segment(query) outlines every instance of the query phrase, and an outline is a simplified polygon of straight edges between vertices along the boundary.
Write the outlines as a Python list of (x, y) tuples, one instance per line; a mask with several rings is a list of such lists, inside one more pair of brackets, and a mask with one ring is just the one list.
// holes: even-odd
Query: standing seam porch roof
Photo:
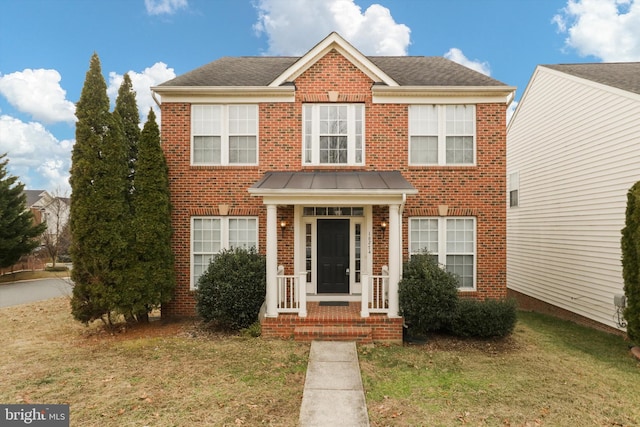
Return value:
[(399, 171), (356, 171), (334, 172), (323, 171), (305, 172), (287, 172), (276, 171), (265, 173), (263, 177), (251, 186), (248, 192), (258, 194), (298, 194), (307, 192), (311, 194), (321, 192), (341, 193), (350, 194), (356, 193), (363, 194), (416, 194), (417, 190), (405, 179)]

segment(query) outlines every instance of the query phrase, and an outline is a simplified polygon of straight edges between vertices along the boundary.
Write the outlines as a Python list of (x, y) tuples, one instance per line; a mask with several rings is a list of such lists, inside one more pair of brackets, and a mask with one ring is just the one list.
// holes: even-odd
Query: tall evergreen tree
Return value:
[(119, 294), (124, 285), (126, 269), (128, 264), (126, 254), (128, 243), (126, 231), (130, 226), (130, 210), (127, 203), (129, 167), (122, 120), (117, 112), (109, 113), (109, 101), (98, 55), (94, 53), (76, 109), (76, 142), (73, 149), (70, 182), (71, 186), (70, 225), (72, 240), (70, 251), (73, 263), (72, 278), (75, 283), (72, 300), (72, 314), (79, 320), (85, 322), (100, 318), (111, 320), (110, 315), (115, 309), (119, 300)]
[(138, 147), (140, 135), (140, 120), (139, 113), (136, 101), (136, 95), (130, 77), (127, 72), (123, 77), (123, 81), (119, 89), (114, 111), (118, 113), (122, 119), (125, 141), (128, 147), (129, 183), (132, 195), (134, 185), (135, 167), (138, 155)]
[(25, 185), (18, 181), (17, 177), (9, 175), (7, 169), (8, 159), (5, 159), (6, 153), (0, 155), (0, 268), (8, 267), (14, 264), (24, 255), (29, 253), (39, 245), (38, 237), (43, 233), (46, 227), (46, 223), (34, 224), (32, 212), (27, 208), (26, 197), (23, 191)]
[(621, 247), (622, 249), (622, 261), (624, 285), (624, 290), (626, 298), (626, 307), (624, 311), (624, 317), (627, 323), (627, 334), (630, 340), (636, 344), (640, 345), (640, 182), (638, 182), (629, 189), (627, 196), (627, 202), (625, 226), (622, 231)]
[(138, 321), (147, 321), (149, 312), (170, 299), (175, 283), (171, 245), (171, 236), (172, 232), (170, 214), (171, 209), (167, 166), (160, 142), (160, 133), (152, 108), (140, 136), (136, 169), (135, 190), (133, 194), (134, 217), (132, 229), (135, 235), (132, 251), (135, 259), (131, 267), (129, 284), (123, 299), (123, 308), (134, 314)]

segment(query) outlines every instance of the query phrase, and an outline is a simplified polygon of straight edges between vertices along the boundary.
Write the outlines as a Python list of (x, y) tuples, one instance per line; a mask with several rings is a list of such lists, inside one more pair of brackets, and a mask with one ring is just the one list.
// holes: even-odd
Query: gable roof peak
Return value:
[(276, 87), (288, 82), (292, 81), (303, 73), (330, 51), (335, 50), (356, 66), (361, 71), (368, 76), (375, 82), (383, 83), (389, 86), (398, 86), (398, 83), (370, 60), (367, 56), (363, 54), (339, 34), (334, 31), (318, 43), (302, 56), (293, 64), (271, 82), (269, 86)]

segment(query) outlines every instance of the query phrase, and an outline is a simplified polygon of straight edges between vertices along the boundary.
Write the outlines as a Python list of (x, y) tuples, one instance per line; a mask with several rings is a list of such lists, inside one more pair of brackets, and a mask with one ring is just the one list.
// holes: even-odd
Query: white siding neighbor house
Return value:
[(537, 67), (509, 124), (507, 134), (508, 211), (507, 216), (507, 284), (510, 295), (515, 296), (523, 307), (550, 313), (605, 329), (623, 329), (613, 297), (623, 294), (620, 237), (624, 224), (628, 189), (640, 179), (640, 62), (630, 63), (608, 63), (541, 65)]

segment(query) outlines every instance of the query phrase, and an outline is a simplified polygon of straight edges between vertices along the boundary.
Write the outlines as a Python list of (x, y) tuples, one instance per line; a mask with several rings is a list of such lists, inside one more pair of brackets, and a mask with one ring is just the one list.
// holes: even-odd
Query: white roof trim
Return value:
[(394, 80), (373, 63), (364, 55), (349, 43), (336, 32), (332, 32), (273, 81), (268, 85), (271, 87), (277, 87), (287, 82), (294, 80), (308, 69), (331, 50), (335, 49), (357, 67), (361, 71), (376, 82), (386, 83), (389, 86), (400, 86)]

